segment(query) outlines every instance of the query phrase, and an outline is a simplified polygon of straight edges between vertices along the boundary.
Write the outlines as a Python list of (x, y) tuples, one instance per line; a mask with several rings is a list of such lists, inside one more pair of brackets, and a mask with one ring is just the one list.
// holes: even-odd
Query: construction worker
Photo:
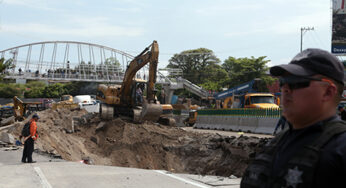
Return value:
[(143, 95), (142, 97), (143, 94), (140, 83), (138, 86), (137, 84), (136, 94), (136, 98), (137, 104), (142, 104), (142, 99)]
[(24, 163), (34, 163), (37, 161), (33, 161), (32, 156), (32, 154), (34, 150), (34, 142), (38, 137), (37, 130), (37, 126), (36, 122), (39, 120), (39, 116), (36, 114), (34, 114), (31, 119), (30, 122), (30, 135), (26, 137), (24, 137), (24, 148), (23, 152), (22, 161)]
[(263, 146), (263, 150), (257, 154), (254, 160), (248, 167), (243, 175), (241, 183), (241, 188), (251, 188), (264, 187), (276, 188), (287, 187), (304, 188), (311, 187), (315, 188), (336, 187), (346, 187), (346, 122), (342, 121), (336, 114), (336, 108), (341, 98), (344, 85), (344, 67), (338, 58), (326, 51), (318, 49), (307, 49), (296, 55), (289, 64), (282, 65), (271, 67), (270, 71), (271, 75), (279, 77), (281, 92), (281, 101), (283, 109), (282, 114), (287, 120), (289, 128), (276, 135), (272, 140)]

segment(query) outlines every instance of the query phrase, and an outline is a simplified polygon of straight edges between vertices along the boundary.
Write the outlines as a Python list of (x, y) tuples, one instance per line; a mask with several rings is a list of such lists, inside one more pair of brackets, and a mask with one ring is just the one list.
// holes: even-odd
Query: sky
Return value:
[(92, 0), (0, 0), (0, 51), (17, 46), (36, 42), (60, 40), (86, 42), (102, 45), (126, 52), (134, 56), (138, 54), (154, 40), (158, 41), (160, 51), (159, 58), (159, 68), (165, 68), (173, 55), (186, 50), (205, 48), (212, 50), (222, 63), (230, 56), (238, 58), (267, 56), (266, 60), (270, 60), (269, 66), (287, 63), (300, 51), (300, 36), (302, 27), (314, 27), (314, 30), (305, 32), (303, 36), (303, 48), (319, 48), (330, 51), (331, 41), (331, 1), (322, 0), (217, 0)]

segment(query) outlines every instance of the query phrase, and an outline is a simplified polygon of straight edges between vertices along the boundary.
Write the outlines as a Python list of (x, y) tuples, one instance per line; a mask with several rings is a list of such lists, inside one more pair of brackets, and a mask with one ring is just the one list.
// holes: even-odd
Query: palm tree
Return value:
[(15, 66), (13, 63), (12, 65), (13, 59), (9, 59), (5, 61), (5, 58), (0, 58), (0, 80), (2, 80), (5, 75), (5, 71), (8, 69), (11, 69), (15, 67)]

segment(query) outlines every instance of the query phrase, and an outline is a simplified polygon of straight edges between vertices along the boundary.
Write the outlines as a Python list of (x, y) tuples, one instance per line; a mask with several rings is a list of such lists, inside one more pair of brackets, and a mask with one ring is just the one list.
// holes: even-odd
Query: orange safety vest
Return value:
[(38, 137), (37, 131), (37, 127), (36, 120), (35, 122), (33, 118), (32, 120), (29, 121), (31, 121), (30, 126), (30, 135), (33, 140), (36, 140)]

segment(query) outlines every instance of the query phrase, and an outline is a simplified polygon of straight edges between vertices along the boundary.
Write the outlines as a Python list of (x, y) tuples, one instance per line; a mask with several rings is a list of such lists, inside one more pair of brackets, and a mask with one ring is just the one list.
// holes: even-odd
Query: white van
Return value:
[(82, 106), (92, 105), (94, 104), (93, 100), (92, 100), (90, 95), (78, 95), (73, 98), (73, 102), (79, 104), (80, 108)]
[(93, 112), (98, 113), (99, 111), (99, 103), (97, 103), (95, 99), (92, 99), (90, 95), (78, 95), (73, 98), (73, 102), (78, 104), (81, 109), (84, 109), (88, 111), (89, 112)]

